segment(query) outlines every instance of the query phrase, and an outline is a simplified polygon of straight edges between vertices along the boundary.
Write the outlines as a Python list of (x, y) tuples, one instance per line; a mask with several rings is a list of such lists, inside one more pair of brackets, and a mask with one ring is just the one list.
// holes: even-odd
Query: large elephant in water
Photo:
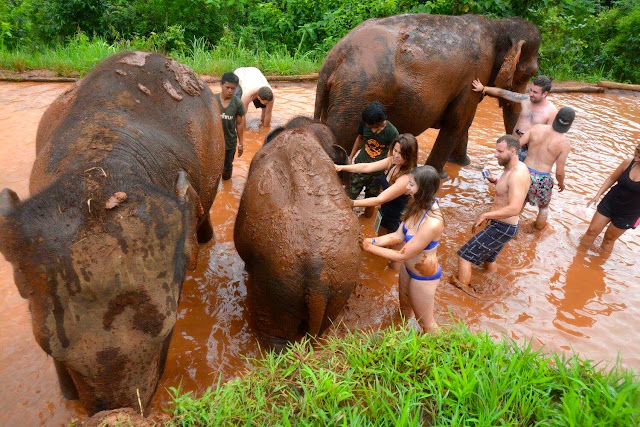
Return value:
[(360, 226), (335, 171), (332, 159), (331, 132), (325, 125), (301, 122), (300, 125), (280, 131), (256, 153), (252, 161), (239, 208), (234, 231), (234, 240), (238, 253), (245, 262), (249, 277), (247, 288), (249, 303), (260, 342), (267, 347), (280, 349), (289, 342), (301, 339), (307, 334), (314, 336), (321, 334), (332, 322), (343, 308), (357, 281), (361, 255), (361, 235)]
[(163, 371), (186, 269), (195, 267), (198, 244), (213, 238), (209, 214), (222, 170), (224, 144), (218, 108), (208, 87), (188, 68), (162, 55), (142, 52), (125, 52), (107, 59), (53, 102), (41, 119), (36, 138), (36, 158), (30, 177), (30, 198), (21, 202), (15, 192), (5, 188), (0, 195), (0, 251), (13, 266), (15, 282), (22, 297), (29, 299), (34, 337), (43, 350), (53, 358), (63, 393), (69, 399), (79, 399), (89, 413), (124, 406), (138, 408), (138, 393), (144, 407), (150, 402)]
[[(379, 100), (386, 106), (389, 120), (401, 131), (417, 135), (431, 127), (441, 129), (426, 163), (442, 172), (447, 159), (462, 164), (468, 164), (467, 148), (468, 132), (482, 95), (472, 91), (472, 81), (477, 77), (486, 85), (499, 87), (518, 92), (524, 91), (529, 79), (538, 71), (537, 56), (540, 40), (540, 33), (536, 26), (520, 18), (495, 20), (473, 15), (445, 16), (422, 14), (408, 14), (379, 19), (372, 19), (360, 24), (335, 45), (327, 56), (319, 73), (314, 118), (328, 125), (336, 135), (338, 143), (349, 152), (355, 139), (362, 109), (369, 101)], [(519, 104), (503, 102), (502, 106), (506, 132), (511, 133), (520, 113)]]

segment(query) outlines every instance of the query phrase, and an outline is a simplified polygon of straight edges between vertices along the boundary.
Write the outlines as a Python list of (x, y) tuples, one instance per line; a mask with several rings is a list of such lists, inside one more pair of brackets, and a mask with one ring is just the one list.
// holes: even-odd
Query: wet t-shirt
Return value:
[(387, 119), (385, 128), (380, 133), (375, 133), (361, 120), (358, 130), (358, 134), (363, 136), (363, 147), (355, 158), (354, 163), (372, 162), (381, 160), (387, 157), (389, 147), (395, 137), (399, 135), (399, 133), (395, 126)]
[(241, 100), (237, 97), (233, 96), (227, 107), (223, 109), (221, 101), (220, 94), (215, 94), (214, 96), (218, 102), (220, 108), (221, 114), (220, 114), (223, 130), (225, 142), (225, 149), (230, 150), (235, 149), (237, 144), (236, 117), (245, 115), (244, 107)]

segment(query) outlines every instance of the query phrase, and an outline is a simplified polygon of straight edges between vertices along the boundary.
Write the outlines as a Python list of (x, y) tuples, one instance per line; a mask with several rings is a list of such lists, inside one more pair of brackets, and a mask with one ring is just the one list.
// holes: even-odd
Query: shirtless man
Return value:
[(534, 126), (520, 138), (520, 146), (529, 145), (528, 154), (524, 162), (530, 171), (531, 185), (525, 200), (539, 209), (535, 224), (536, 229), (541, 229), (546, 226), (548, 214), (548, 206), (550, 202), (554, 181), (550, 174), (552, 167), (556, 163), (556, 170), (555, 174), (560, 192), (564, 190), (565, 165), (570, 149), (570, 145), (564, 135), (570, 128), (575, 116), (574, 110), (569, 107), (563, 107), (559, 111), (551, 125), (538, 124)]
[[(245, 113), (247, 113), (249, 104), (252, 102), (256, 108), (262, 109), (260, 126), (269, 127), (271, 121), (273, 106), (275, 98), (271, 87), (262, 73), (258, 68), (252, 67), (240, 67), (233, 72), (239, 77), (239, 84), (237, 89), (235, 95), (242, 100)], [(245, 119), (245, 126), (247, 121)]]
[[(528, 95), (514, 92), (494, 87), (486, 87), (477, 79), (473, 81), (472, 86), (474, 91), (495, 97), (499, 97), (508, 101), (520, 103), (522, 109), (515, 127), (513, 133), (515, 137), (519, 138), (535, 124), (552, 124), (554, 118), (558, 110), (547, 98), (551, 88), (551, 78), (544, 76), (539, 76), (534, 79)], [(527, 154), (527, 147), (522, 147), (519, 151), (519, 160), (523, 162)]]
[(529, 172), (524, 164), (518, 160), (517, 151), (521, 144), (513, 135), (504, 135), (497, 140), (495, 156), (500, 166), (504, 166), (504, 172), (499, 178), (489, 177), (489, 181), (496, 184), (496, 193), (492, 210), (478, 216), (472, 228), (472, 232), (486, 221), (489, 221), (488, 225), (481, 231), (471, 238), (458, 252), (458, 276), (452, 276), (452, 283), (464, 290), (468, 288), (472, 273), (472, 263), (478, 266), (483, 265), (490, 272), (496, 272), (495, 260), (497, 256), (507, 242), (516, 235), (519, 225), (519, 215), (523, 208), (530, 183)]

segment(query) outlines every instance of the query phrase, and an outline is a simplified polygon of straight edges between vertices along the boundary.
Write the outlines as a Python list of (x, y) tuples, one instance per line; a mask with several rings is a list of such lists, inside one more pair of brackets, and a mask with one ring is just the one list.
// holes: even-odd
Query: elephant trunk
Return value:
[(517, 122), (520, 115), (521, 109), (520, 104), (508, 102), (501, 100), (500, 99), (500, 103), (503, 110), (503, 120), (506, 134), (513, 134), (515, 126)]
[[(117, 363), (106, 368), (101, 375), (85, 375), (68, 367), (68, 371), (77, 391), (77, 396), (86, 410), (91, 415), (104, 410), (128, 407), (144, 411), (149, 404), (156, 390), (159, 379), (159, 366), (157, 356), (153, 359), (137, 366), (131, 366), (131, 361), (125, 365)], [(122, 380), (124, 376), (127, 380)]]

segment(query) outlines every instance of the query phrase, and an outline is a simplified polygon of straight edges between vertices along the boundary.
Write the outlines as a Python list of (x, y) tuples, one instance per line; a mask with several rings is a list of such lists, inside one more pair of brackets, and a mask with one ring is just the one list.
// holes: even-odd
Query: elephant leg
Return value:
[(448, 177), (447, 173), (444, 170), (444, 165), (454, 149), (453, 136), (450, 129), (441, 129), (425, 164), (433, 166), (440, 174), (440, 178), (444, 179)]
[(54, 359), (54, 364), (58, 378), (60, 388), (65, 399), (70, 400), (78, 400), (79, 396), (78, 391), (65, 365), (61, 362)]
[(432, 150), (428, 157), (426, 164), (431, 165), (439, 171), (442, 178), (446, 178), (447, 175), (443, 168), (447, 160), (452, 160), (459, 164), (468, 165), (470, 161), (467, 155), (468, 129), (472, 122), (477, 108), (477, 104), (470, 104), (468, 97), (468, 93), (465, 92), (456, 98), (448, 108), (442, 121), (442, 126), (435, 142)]
[(167, 336), (164, 341), (161, 350), (158, 369), (158, 383), (163, 376), (167, 358), (169, 347), (173, 332), (173, 327)]
[(449, 157), (448, 161), (454, 163), (458, 164), (462, 166), (466, 166), (470, 164), (470, 159), (467, 154), (468, 136), (468, 129), (467, 129), (457, 145), (454, 148), (452, 152)]
[(205, 216), (204, 220), (200, 225), (197, 231), (197, 240), (199, 244), (208, 243), (214, 236), (214, 231), (210, 221), (210, 217), (207, 212)]
[(321, 331), (323, 321), (325, 317), (325, 312), (327, 305), (327, 299), (324, 294), (315, 289), (310, 289), (308, 295), (307, 304), (309, 320), (308, 329), (308, 333), (313, 336), (318, 336)]

